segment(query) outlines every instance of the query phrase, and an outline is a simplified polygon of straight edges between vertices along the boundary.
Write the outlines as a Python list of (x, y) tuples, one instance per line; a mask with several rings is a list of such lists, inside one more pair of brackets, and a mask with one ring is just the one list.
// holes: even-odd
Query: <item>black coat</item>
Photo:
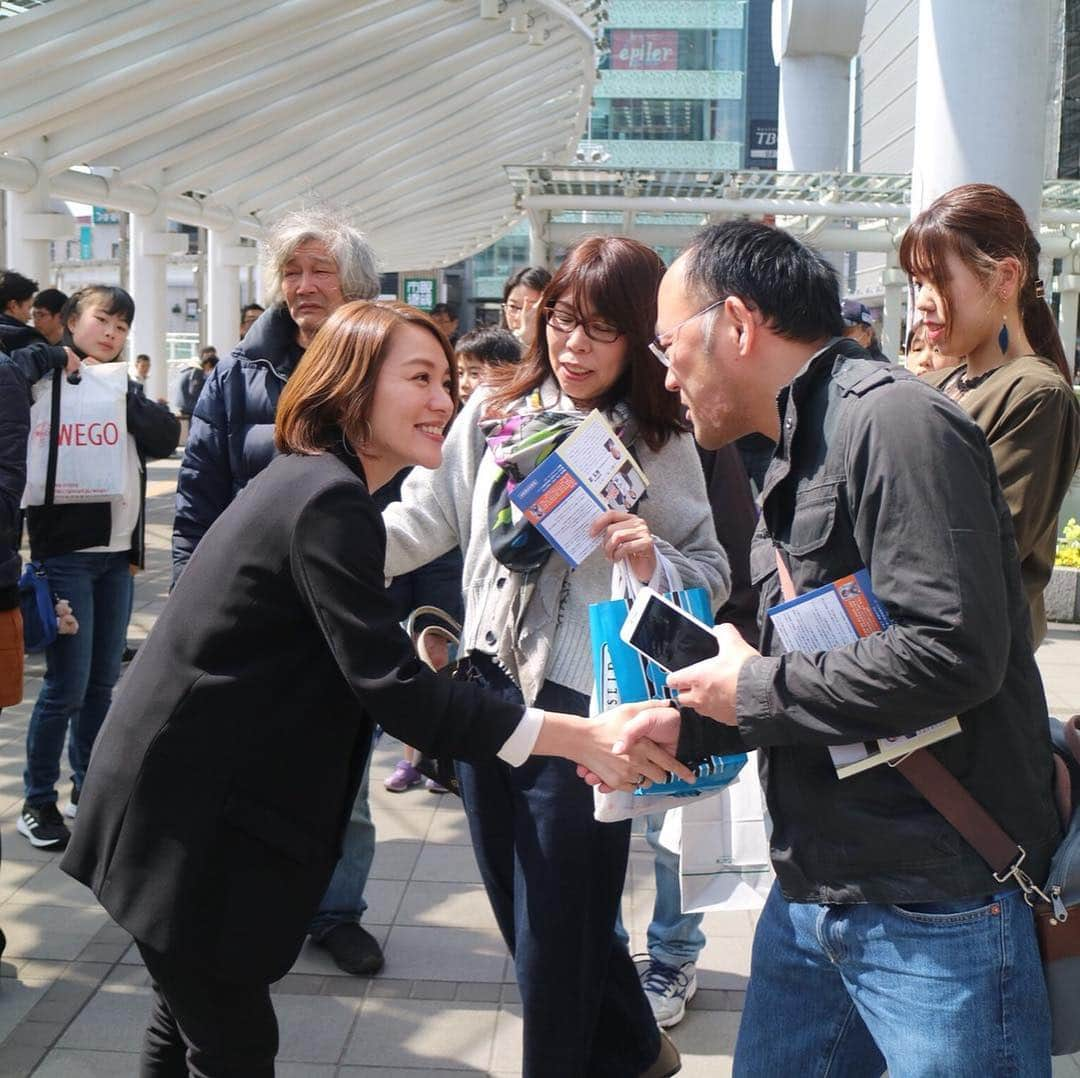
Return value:
[(112, 917), (139, 941), (227, 980), (270, 983), (289, 970), (331, 876), (376, 722), (410, 744), (468, 759), (492, 757), (521, 720), (522, 708), (484, 696), (475, 686), (437, 678), (414, 658), (383, 585), (385, 531), (352, 457), (280, 456), (225, 510), (204, 537), (122, 684), (100, 733), (80, 798), (78, 826), (61, 868), (90, 887)]

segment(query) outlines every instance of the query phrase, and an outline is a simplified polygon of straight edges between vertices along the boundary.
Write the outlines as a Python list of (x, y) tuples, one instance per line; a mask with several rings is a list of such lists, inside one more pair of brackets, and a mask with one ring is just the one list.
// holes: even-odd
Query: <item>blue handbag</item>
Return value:
[(19, 582), (19, 599), (23, 625), (24, 645), (27, 652), (43, 651), (57, 639), (56, 599), (52, 592), (44, 566), (39, 562), (27, 562)]

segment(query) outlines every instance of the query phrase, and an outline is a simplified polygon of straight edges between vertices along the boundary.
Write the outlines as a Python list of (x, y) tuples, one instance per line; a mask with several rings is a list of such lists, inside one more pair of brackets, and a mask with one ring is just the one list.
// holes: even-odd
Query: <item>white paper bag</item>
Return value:
[(53, 501), (57, 504), (105, 500), (123, 493), (127, 450), (126, 406), (127, 370), (124, 363), (83, 365), (79, 385), (69, 384), (63, 372), (54, 372), (51, 378), (43, 379), (35, 387), (27, 459), (27, 483), (22, 502), (23, 507), (45, 504), (47, 475), (50, 448), (53, 379), (59, 379), (61, 387), (60, 418), (57, 436), (57, 461)]
[(710, 798), (694, 801), (668, 813), (659, 840), (662, 845), (680, 853), (681, 904), (683, 912), (733, 911), (761, 909), (771, 888), (774, 876), (769, 857), (768, 828), (755, 751), (735, 781)]

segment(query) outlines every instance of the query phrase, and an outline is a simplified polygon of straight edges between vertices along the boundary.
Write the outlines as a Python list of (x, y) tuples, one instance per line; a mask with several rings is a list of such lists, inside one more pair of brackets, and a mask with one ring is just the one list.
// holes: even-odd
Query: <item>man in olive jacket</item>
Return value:
[[(748, 221), (705, 228), (668, 272), (660, 291), (656, 350), (670, 367), (666, 386), (681, 393), (701, 444), (714, 448), (754, 430), (779, 442), (762, 490), (762, 513), (751, 553), (751, 580), (760, 586), (760, 655), (730, 626), (719, 627), (720, 655), (668, 678), (682, 704), (701, 713), (683, 724), (708, 749), (757, 748), (772, 822), (771, 849), (777, 880), (759, 921), (734, 1067), (735, 1075), (804, 1073), (809, 1058), (835, 1074), (923, 1073), (1049, 1075), (1049, 1015), (1031, 914), (1014, 878), (999, 879), (941, 815), (893, 767), (879, 766), (839, 780), (827, 747), (905, 734), (956, 715), (963, 731), (929, 749), (1026, 851), (1025, 869), (1041, 884), (1060, 831), (1053, 803), (1047, 720), (1010, 520), (983, 434), (952, 402), (894, 365), (875, 360), (841, 334), (836, 275), (824, 260), (781, 231)], [(784, 653), (767, 613), (781, 598), (780, 563), (800, 595), (866, 567), (891, 623), (889, 628), (830, 651)]]

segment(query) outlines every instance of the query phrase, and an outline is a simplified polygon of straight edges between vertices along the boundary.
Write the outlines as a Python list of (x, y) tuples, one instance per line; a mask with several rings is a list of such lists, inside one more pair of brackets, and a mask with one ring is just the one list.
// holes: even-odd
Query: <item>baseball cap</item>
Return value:
[(873, 327), (873, 317), (868, 307), (859, 301), (854, 299), (843, 300), (841, 307), (841, 314), (845, 323), (852, 326), (861, 324)]

